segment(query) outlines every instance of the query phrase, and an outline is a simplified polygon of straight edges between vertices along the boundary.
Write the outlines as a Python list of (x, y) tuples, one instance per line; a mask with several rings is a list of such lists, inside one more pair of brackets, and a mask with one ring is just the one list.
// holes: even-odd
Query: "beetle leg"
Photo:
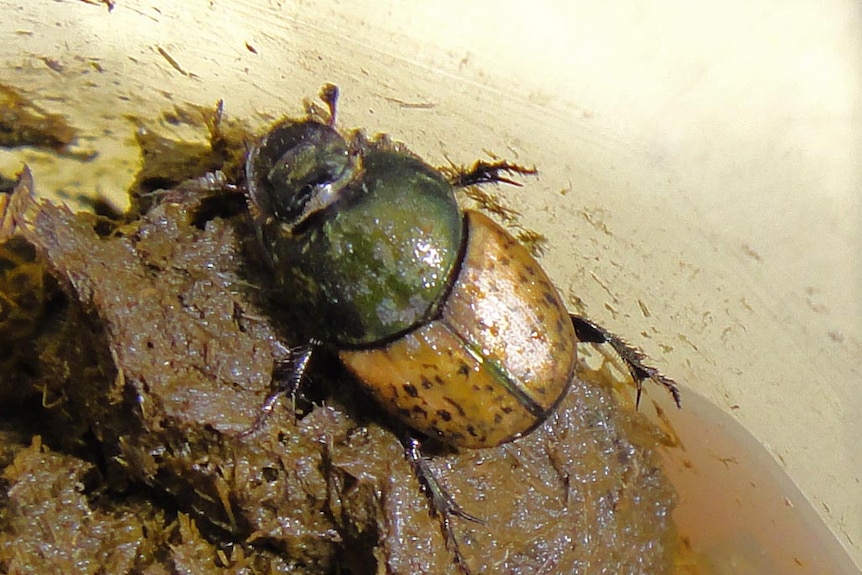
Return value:
[(295, 414), (295, 398), (310, 363), (316, 344), (314, 341), (290, 350), (290, 358), (285, 362), (278, 364), (274, 369), (274, 378), (278, 383), (277, 387), (268, 395), (251, 427), (241, 433), (239, 437), (243, 438), (254, 434), (262, 428), (267, 418), (274, 408), (276, 404), (283, 395), (287, 395), (290, 399)]
[(339, 96), (339, 90), (337, 86), (328, 82), (322, 88), (319, 96), (323, 102), (327, 105), (330, 113), (330, 118), (328, 123), (329, 127), (335, 127), (336, 123), (337, 109), (337, 104)]
[(664, 375), (656, 369), (643, 363), (646, 357), (643, 352), (627, 343), (619, 337), (611, 333), (589, 320), (581, 316), (571, 315), (572, 320), (577, 337), (582, 343), (609, 344), (625, 362), (637, 386), (636, 408), (639, 405), (642, 393), (642, 385), (645, 380), (649, 379), (665, 387), (672, 396), (678, 408), (681, 408), (681, 398), (678, 386), (672, 379)]
[(236, 193), (241, 191), (239, 187), (229, 182), (227, 176), (220, 170), (215, 170), (198, 177), (185, 180), (170, 188), (159, 188), (142, 192), (141, 196), (154, 199), (157, 203), (170, 203), (189, 204), (198, 203), (208, 197), (221, 194), (225, 192)]
[(455, 516), (484, 525), (485, 523), (482, 519), (470, 514), (463, 509), (436, 479), (426, 459), (421, 452), (420, 442), (409, 432), (405, 431), (401, 436), (401, 442), (404, 447), (406, 456), (412, 464), (414, 471), (431, 503), (433, 514), (439, 517), (442, 525), (447, 546), (454, 555), (457, 563), (462, 571), (467, 575), (471, 573), (462, 556), (458, 542), (451, 523), (451, 517)]
[(528, 168), (506, 161), (486, 162), (479, 159), (468, 170), (466, 167), (442, 170), (448, 177), (450, 184), (457, 188), (460, 188), (491, 183), (504, 183), (517, 186), (522, 185), (518, 182), (502, 175), (502, 174), (535, 175), (538, 171), (534, 168)]

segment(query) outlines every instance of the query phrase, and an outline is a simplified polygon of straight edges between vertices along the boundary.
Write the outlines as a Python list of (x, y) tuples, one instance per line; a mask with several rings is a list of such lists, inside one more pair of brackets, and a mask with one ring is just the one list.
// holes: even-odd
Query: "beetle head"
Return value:
[(353, 177), (356, 170), (355, 161), (344, 138), (332, 127), (313, 120), (299, 122), (287, 121), (276, 126), (251, 149), (246, 162), (246, 172), (249, 198), (262, 218), (275, 218), (294, 230), (311, 216), (325, 209), (337, 200), (340, 192)]

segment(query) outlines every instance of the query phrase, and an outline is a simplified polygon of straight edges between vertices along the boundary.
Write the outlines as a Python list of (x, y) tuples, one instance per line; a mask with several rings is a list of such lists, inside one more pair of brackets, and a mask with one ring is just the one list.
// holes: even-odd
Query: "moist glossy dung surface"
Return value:
[[(67, 541), (87, 541), (99, 533), (112, 533), (119, 550), (124, 532), (145, 533), (134, 568), (230, 570), (241, 564), (251, 572), (328, 573), (457, 573), (434, 517), (383, 411), (335, 361), (320, 365), (296, 417), (288, 400), (277, 405), (261, 430), (245, 436), (271, 387), (272, 367), (295, 341), (290, 326), (277, 324), (265, 298), (269, 275), (249, 254), (255, 238), (244, 216), (209, 210), (206, 219), (200, 215), (201, 199), (182, 195), (107, 231), (95, 218), (25, 200), (32, 182), (23, 183), (13, 204), (19, 234), (35, 246), (46, 269), (57, 279), (69, 304), (51, 306), (32, 340), (34, 353), (26, 358), (27, 370), (0, 373), (1, 397), (16, 398), (8, 389), (27, 390), (26, 395), (4, 403), (0, 424), (13, 434), (4, 436), (2, 497), (0, 501), (0, 566), (36, 573), (69, 568)], [(466, 561), (476, 573), (540, 572), (583, 573), (586, 569), (618, 573), (665, 573), (670, 571), (677, 538), (669, 517), (675, 495), (660, 469), (654, 432), (632, 408), (620, 405), (607, 381), (582, 372), (559, 407), (530, 435), (496, 448), (434, 453), (430, 463), (443, 484), (465, 509), (486, 521), (477, 525), (453, 519)], [(32, 506), (34, 486), (66, 485), (73, 480), (84, 489), (77, 508), (87, 510), (88, 521), (67, 521), (69, 507)], [(130, 560), (107, 561), (98, 546), (79, 546), (75, 564), (100, 565), (103, 573), (127, 573)], [(36, 435), (60, 460), (36, 457), (30, 444)], [(64, 535), (46, 543), (43, 532), (27, 526), (48, 524)], [(50, 490), (36, 499), (48, 503), (62, 492)], [(226, 544), (235, 547), (230, 557), (220, 554)], [(155, 514), (137, 513), (143, 501)]]

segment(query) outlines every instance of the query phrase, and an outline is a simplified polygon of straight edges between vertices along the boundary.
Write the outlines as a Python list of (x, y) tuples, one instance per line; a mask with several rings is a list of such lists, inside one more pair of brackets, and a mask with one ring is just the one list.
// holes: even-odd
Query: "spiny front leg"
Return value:
[(517, 186), (522, 185), (518, 182), (502, 174), (516, 175), (535, 175), (538, 171), (534, 168), (528, 168), (506, 161), (487, 162), (480, 160), (474, 163), (472, 167), (441, 168), (449, 181), (454, 187), (459, 188), (494, 183), (504, 183)]

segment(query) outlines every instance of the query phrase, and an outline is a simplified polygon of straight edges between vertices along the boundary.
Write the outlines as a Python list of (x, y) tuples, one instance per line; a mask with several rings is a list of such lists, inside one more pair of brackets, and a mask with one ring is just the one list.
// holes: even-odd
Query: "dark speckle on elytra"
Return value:
[(552, 293), (548, 291), (546, 291), (542, 293), (543, 297), (549, 305), (556, 305), (556, 299)]
[(502, 412), (506, 414), (510, 414), (513, 410), (512, 407), (508, 406), (503, 406), (501, 409)]
[(423, 389), (430, 389), (434, 386), (433, 382), (423, 375), (420, 379), (420, 384)]
[(448, 403), (453, 406), (461, 417), (465, 417), (466, 415), (465, 411), (463, 409), (460, 404), (448, 397), (444, 397), (443, 399)]
[(436, 413), (442, 420), (447, 421), (451, 421), (452, 417), (450, 413), (446, 410), (441, 409), (436, 411)]
[(531, 265), (526, 265), (525, 267), (524, 265), (524, 269), (527, 273), (529, 275), (533, 277), (537, 274), (535, 267)]
[(419, 392), (413, 384), (407, 383), (402, 386), (404, 390), (410, 397), (415, 398), (419, 397)]
[(510, 258), (506, 256), (502, 256), (504, 257), (501, 257), (499, 261), (500, 261), (501, 265), (505, 266), (509, 266), (511, 262)]
[(468, 365), (463, 363), (459, 366), (458, 370), (458, 374), (465, 377), (469, 376), (469, 374), (470, 370)]

